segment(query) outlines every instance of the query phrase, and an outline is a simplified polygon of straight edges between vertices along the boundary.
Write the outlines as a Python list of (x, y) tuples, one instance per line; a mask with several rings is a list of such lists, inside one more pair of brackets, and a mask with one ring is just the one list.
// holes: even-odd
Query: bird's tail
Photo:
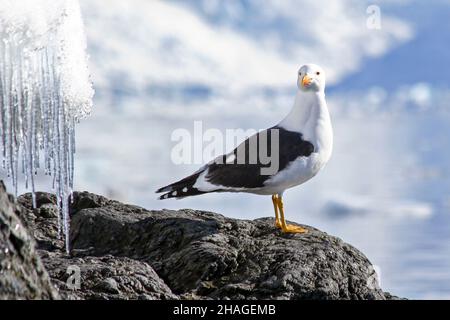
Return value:
[(180, 199), (185, 197), (190, 196), (198, 195), (206, 193), (206, 192), (198, 190), (194, 186), (201, 172), (197, 172), (185, 178), (164, 187), (158, 189), (155, 193), (164, 193), (157, 198), (160, 200), (171, 198), (175, 198)]

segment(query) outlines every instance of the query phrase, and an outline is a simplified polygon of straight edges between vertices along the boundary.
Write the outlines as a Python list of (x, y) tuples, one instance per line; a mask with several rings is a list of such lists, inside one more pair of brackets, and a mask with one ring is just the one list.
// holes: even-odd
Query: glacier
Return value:
[(47, 0), (3, 0), (0, 5), (0, 138), (1, 166), (10, 178), (16, 195), (17, 195), (19, 177), (23, 174), (26, 188), (31, 188), (33, 196), (33, 204), (36, 205), (35, 186), (35, 176), (40, 168), (53, 178), (53, 185), (60, 210), (58, 235), (65, 237), (66, 251), (69, 252), (69, 203), (72, 194), (74, 173), (75, 135), (75, 124), (90, 113), (94, 91), (91, 83), (87, 61), (85, 35), (78, 0), (53, 1)]

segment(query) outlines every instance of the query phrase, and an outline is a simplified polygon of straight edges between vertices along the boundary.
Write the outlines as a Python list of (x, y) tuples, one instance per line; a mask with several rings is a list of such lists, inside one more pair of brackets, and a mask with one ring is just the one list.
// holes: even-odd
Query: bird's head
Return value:
[(312, 91), (317, 92), (321, 91), (323, 92), (325, 88), (325, 74), (323, 70), (320, 66), (313, 64), (306, 64), (301, 67), (298, 72), (298, 78), (297, 83), (299, 90), (304, 91)]

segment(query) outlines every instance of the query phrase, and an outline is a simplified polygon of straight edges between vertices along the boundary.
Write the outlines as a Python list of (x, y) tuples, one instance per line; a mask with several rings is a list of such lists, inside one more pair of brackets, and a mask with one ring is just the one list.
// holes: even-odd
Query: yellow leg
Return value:
[(280, 194), (276, 199), (277, 199), (277, 203), (280, 214), (281, 220), (281, 226), (282, 232), (287, 233), (306, 233), (307, 231), (308, 230), (299, 226), (286, 224), (284, 213), (284, 208), (282, 198)]
[(281, 223), (279, 217), (279, 213), (277, 201), (278, 196), (275, 194), (273, 195), (272, 196), (272, 200), (274, 208), (275, 214), (275, 226), (279, 228), (281, 228)]

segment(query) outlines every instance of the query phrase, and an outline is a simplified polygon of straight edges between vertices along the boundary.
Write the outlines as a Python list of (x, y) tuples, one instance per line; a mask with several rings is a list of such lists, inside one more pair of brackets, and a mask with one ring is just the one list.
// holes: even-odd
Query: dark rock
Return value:
[[(286, 235), (275, 228), (273, 219), (265, 218), (252, 221), (231, 219), (214, 213), (186, 209), (177, 211), (166, 210), (152, 211), (110, 200), (103, 197), (84, 192), (75, 194), (72, 209), (71, 246), (78, 256), (110, 257), (110, 262), (117, 258), (148, 263), (172, 290), (176, 294), (182, 298), (209, 299), (378, 299), (392, 298), (379, 288), (372, 265), (362, 253), (339, 239), (306, 225), (308, 234)], [(109, 278), (118, 279), (108, 274), (104, 276), (96, 290), (102, 290), (102, 294), (119, 295), (123, 292), (119, 286), (111, 285)], [(53, 267), (47, 264), (50, 271)]]
[(24, 225), (18, 216), (24, 213), (24, 209), (15, 203), (13, 198), (7, 194), (4, 184), (0, 180), (0, 299), (55, 299), (59, 298), (58, 294), (53, 286), (47, 273), (35, 249), (35, 243), (32, 237), (28, 233)]
[[(65, 255), (62, 241), (56, 240), (54, 234), (57, 229), (57, 218), (51, 212), (53, 201), (38, 201), (38, 208), (33, 210), (30, 205), (31, 197), (27, 195), (20, 197), (18, 201), (29, 210), (23, 215), (37, 240), (42, 259), (62, 297), (68, 299), (299, 299), (395, 299), (380, 289), (372, 265), (362, 253), (339, 239), (309, 226), (304, 226), (309, 233), (288, 235), (275, 228), (273, 219), (265, 218), (252, 221), (231, 219), (215, 213), (185, 209), (177, 211), (166, 210), (150, 211), (136, 206), (128, 205), (86, 192), (76, 193), (71, 208), (71, 256)], [(79, 282), (73, 277), (79, 272)]]
[(68, 257), (60, 252), (54, 252), (42, 251), (42, 258), (54, 282), (59, 289), (61, 296), (65, 299), (100, 299), (104, 300), (117, 299), (142, 299), (142, 296), (146, 296), (146, 299), (177, 299), (177, 296), (173, 294), (167, 285), (163, 282), (150, 265), (142, 261), (135, 260), (124, 257), (116, 257), (109, 255), (98, 257), (89, 256), (73, 257)]
[[(32, 201), (31, 194), (26, 194), (19, 197), (18, 201), (24, 208), (21, 216), (26, 222), (36, 240), (41, 257), (54, 283), (63, 299), (148, 299), (178, 299), (164, 282), (147, 262), (124, 257), (117, 257), (106, 254), (102, 256), (92, 256), (92, 248), (73, 249), (70, 256), (65, 254), (63, 241), (58, 238), (57, 207), (51, 194), (39, 193), (36, 210), (32, 208)], [(103, 197), (86, 193), (75, 193), (71, 213), (73, 215), (84, 208), (94, 208), (111, 201)], [(92, 196), (87, 198), (84, 194)]]

